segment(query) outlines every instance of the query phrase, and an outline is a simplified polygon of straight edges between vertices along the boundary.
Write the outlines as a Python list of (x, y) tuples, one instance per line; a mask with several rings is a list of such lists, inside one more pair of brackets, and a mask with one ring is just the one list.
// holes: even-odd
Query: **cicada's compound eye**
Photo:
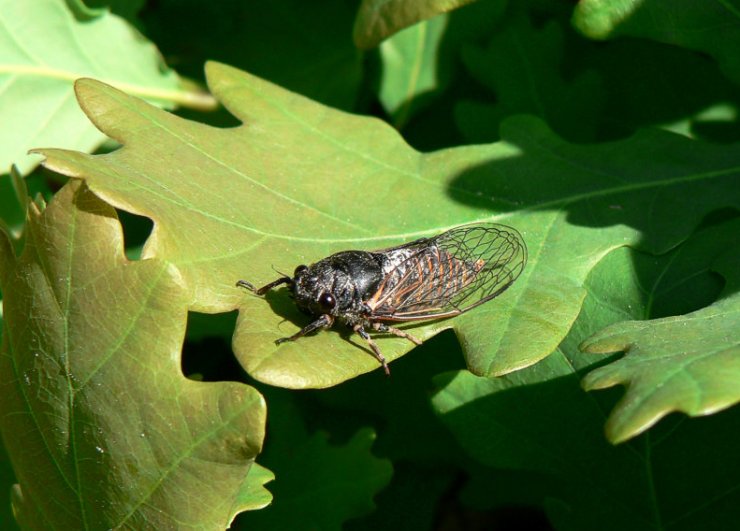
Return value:
[(298, 278), (300, 274), (301, 276), (306, 270), (307, 272), (308, 268), (306, 265), (301, 265), (297, 266), (294, 272), (294, 278)]
[(318, 300), (319, 305), (324, 312), (330, 312), (335, 307), (336, 301), (334, 297), (328, 292), (323, 292), (320, 296)]

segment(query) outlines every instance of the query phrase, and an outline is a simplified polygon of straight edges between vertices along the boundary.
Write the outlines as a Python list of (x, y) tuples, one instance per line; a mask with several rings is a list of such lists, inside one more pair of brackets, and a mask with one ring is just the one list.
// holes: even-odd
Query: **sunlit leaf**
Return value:
[(272, 495), (268, 490), (264, 488), (265, 484), (274, 480), (275, 476), (273, 472), (255, 462), (250, 469), (245, 483), (239, 494), (238, 505), (241, 511), (250, 511), (264, 508), (272, 502)]
[(380, 53), (383, 64), (383, 74), (379, 91), (379, 98), (384, 107), (393, 117), (394, 125), (400, 129), (423, 101), (425, 95), (429, 96), (441, 83), (438, 64), (441, 42), (447, 23), (447, 17), (441, 16), (416, 24), (398, 33), (381, 44)]
[(92, 77), (104, 80), (167, 108), (180, 104), (212, 106), (210, 98), (192, 91), (178, 90), (178, 78), (174, 72), (165, 68), (155, 47), (124, 20), (104, 11), (90, 11), (77, 1), (53, 0), (32, 0), (26, 1), (0, 0), (0, 124), (0, 173), (6, 172), (15, 163), (24, 175), (41, 160), (27, 155), (29, 149), (41, 146), (52, 146), (91, 151), (106, 138), (86, 120), (74, 97), (73, 81), (81, 77)]
[(129, 263), (123, 256), (121, 229), (113, 209), (98, 199), (78, 181), (65, 186), (43, 212), (31, 203), (23, 254), (16, 258), (4, 233), (0, 233), (0, 282), (3, 292), (4, 323), (0, 361), (0, 428), (19, 483), (14, 499), (16, 513), (23, 528), (85, 529), (202, 527), (223, 529), (239, 511), (264, 505), (266, 495), (255, 490), (265, 474), (253, 481), (248, 475), (264, 436), (265, 404), (259, 392), (236, 382), (206, 383), (187, 380), (180, 370), (180, 348), (185, 331), (188, 297), (176, 268), (161, 259)]
[[(450, 326), (455, 329), (472, 372), (482, 375), (500, 375), (529, 365), (554, 352), (578, 314), (585, 292), (582, 285), (591, 268), (610, 250), (630, 244), (661, 253), (685, 239), (704, 215), (716, 208), (740, 204), (740, 191), (736, 185), (740, 158), (734, 146), (713, 146), (658, 131), (645, 131), (625, 141), (595, 146), (577, 146), (561, 141), (537, 120), (524, 118), (503, 123), (501, 142), (420, 153), (408, 146), (397, 132), (382, 122), (333, 110), (226, 66), (211, 63), (208, 69), (210, 89), (245, 125), (229, 129), (218, 129), (180, 119), (93, 80), (78, 83), (78, 94), (87, 113), (102, 130), (125, 145), (111, 155), (94, 156), (59, 150), (44, 150), (49, 168), (73, 177), (85, 178), (92, 190), (114, 206), (151, 218), (156, 225), (143, 255), (170, 260), (182, 272), (194, 311), (218, 312), (241, 308), (233, 345), (242, 364), (258, 380), (286, 387), (327, 387), (378, 367), (361, 340), (354, 344), (337, 333), (319, 333), (276, 348), (274, 340), (292, 334), (308, 322), (283, 290), (271, 291), (264, 300), (235, 287), (238, 278), (262, 285), (295, 267), (350, 248), (377, 249), (432, 235), (465, 223), (489, 220), (518, 228), (529, 248), (529, 263), (513, 287), (493, 301), (459, 317), (413, 327), (413, 333), (423, 340)], [(387, 358), (393, 360), (411, 348), (410, 342), (394, 337), (377, 340)]]

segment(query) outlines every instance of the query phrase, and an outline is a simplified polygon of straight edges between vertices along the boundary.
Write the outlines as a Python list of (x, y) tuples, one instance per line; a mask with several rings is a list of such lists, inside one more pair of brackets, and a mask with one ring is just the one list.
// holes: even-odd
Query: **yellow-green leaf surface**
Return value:
[(26, 155), (29, 149), (41, 146), (52, 146), (91, 151), (106, 138), (88, 122), (75, 101), (73, 86), (74, 80), (81, 77), (99, 78), (166, 107), (184, 103), (194, 104), (200, 97), (196, 94), (178, 90), (178, 78), (174, 72), (165, 68), (155, 47), (144, 39), (131, 25), (119, 17), (103, 11), (89, 12), (75, 0), (0, 0), (0, 124), (0, 172), (6, 172), (11, 164), (16, 164), (24, 175), (39, 162), (39, 157)]
[[(714, 234), (705, 238), (724, 246), (725, 252), (714, 266), (727, 280), (723, 296), (712, 305), (685, 315), (642, 321), (627, 321), (611, 325), (586, 340), (581, 348), (590, 353), (610, 353), (622, 351), (627, 354), (621, 359), (595, 370), (585, 377), (583, 384), (587, 390), (601, 389), (621, 384), (627, 386), (625, 395), (612, 412), (606, 427), (607, 436), (614, 442), (621, 442), (647, 429), (668, 413), (678, 411), (694, 416), (711, 414), (740, 402), (740, 292), (740, 250), (737, 246), (740, 223), (734, 223), (722, 237)], [(692, 283), (690, 276), (684, 283)], [(699, 258), (706, 253), (696, 253)]]
[(121, 228), (113, 209), (99, 200), (78, 181), (64, 187), (43, 212), (36, 203), (30, 205), (25, 246), (21, 257), (14, 257), (7, 235), (0, 233), (0, 277), (4, 300), (4, 317), (0, 363), (0, 429), (20, 485), (15, 489), (14, 504), (20, 525), (28, 529), (121, 529), (224, 528), (239, 511), (264, 505), (265, 495), (259, 486), (268, 479), (261, 473), (253, 480), (247, 475), (260, 448), (264, 434), (265, 406), (261, 395), (246, 385), (231, 382), (205, 383), (185, 379), (180, 368), (180, 351), (186, 324), (188, 297), (176, 268), (161, 259), (130, 263), (124, 258)]
[(385, 110), (393, 116), (394, 125), (400, 130), (408, 120), (413, 110), (420, 105), (420, 99), (424, 98), (425, 93), (430, 93), (440, 85), (440, 75), (438, 63), (439, 50), (447, 23), (447, 16), (440, 16), (420, 22), (400, 32), (383, 42), (380, 47), (380, 54), (384, 67), (379, 92), (379, 98)]
[(243, 487), (238, 492), (239, 496), (234, 505), (241, 511), (251, 511), (264, 508), (272, 502), (272, 496), (270, 492), (264, 488), (264, 485), (274, 480), (275, 476), (273, 472), (257, 463), (253, 463)]
[[(486, 221), (508, 224), (519, 230), (529, 247), (529, 263), (518, 281), (500, 297), (457, 318), (410, 327), (422, 340), (452, 326), (462, 344), (470, 370), (479, 375), (500, 375), (535, 363), (555, 350), (577, 316), (585, 293), (582, 284), (592, 267), (613, 248), (633, 244), (660, 253), (679, 243), (711, 208), (740, 204), (737, 182), (740, 155), (735, 147), (715, 147), (658, 131), (648, 131), (624, 141), (597, 146), (577, 146), (561, 141), (538, 120), (525, 118), (504, 122), (501, 142), (421, 153), (408, 146), (395, 130), (379, 120), (336, 111), (225, 65), (210, 64), (206, 70), (211, 91), (244, 125), (229, 129), (218, 129), (178, 118), (103, 84), (87, 80), (77, 83), (78, 98), (95, 124), (125, 146), (112, 154), (95, 156), (60, 150), (43, 150), (49, 168), (73, 177), (84, 178), (93, 191), (112, 205), (151, 218), (156, 225), (143, 256), (163, 258), (177, 265), (189, 290), (191, 310), (213, 312), (241, 309), (233, 345), (241, 363), (253, 377), (271, 384), (290, 387), (325, 387), (379, 367), (362, 341), (332, 330), (275, 347), (274, 340), (294, 333), (309, 321), (296, 310), (285, 289), (272, 291), (265, 300), (233, 286), (239, 278), (261, 285), (298, 266), (346, 249), (378, 249), (438, 233), (461, 224)], [(394, 337), (377, 339), (386, 358), (395, 359), (411, 348), (409, 341)]]
[(358, 47), (367, 49), (375, 47), (384, 39), (403, 29), (419, 22), (460, 7), (475, 0), (363, 0), (358, 12), (354, 29), (354, 41)]

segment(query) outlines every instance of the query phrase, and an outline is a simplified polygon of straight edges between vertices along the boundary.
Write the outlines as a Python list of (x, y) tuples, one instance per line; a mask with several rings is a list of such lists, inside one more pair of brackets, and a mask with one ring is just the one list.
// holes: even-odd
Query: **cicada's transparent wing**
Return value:
[(503, 225), (482, 223), (459, 227), (443, 233), (436, 237), (418, 241), (396, 248), (380, 252), (386, 256), (391, 266), (376, 291), (366, 302), (371, 311), (371, 319), (399, 321), (422, 320), (453, 316), (471, 309), (499, 295), (513, 283), (524, 268), (527, 258), (526, 246), (520, 234), (513, 228)]

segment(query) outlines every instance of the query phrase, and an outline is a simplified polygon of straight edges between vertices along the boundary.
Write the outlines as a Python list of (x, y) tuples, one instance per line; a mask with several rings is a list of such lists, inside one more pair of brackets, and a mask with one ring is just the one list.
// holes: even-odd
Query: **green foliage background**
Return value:
[[(0, 0), (0, 161), (9, 173), (0, 177), (0, 277), (1, 299), (0, 419), (4, 448), (0, 464), (2, 529), (20, 524), (25, 528), (163, 528), (308, 529), (731, 529), (740, 518), (740, 425), (736, 403), (740, 398), (740, 126), (738, 116), (740, 2), (498, 0), (458, 1), (159, 1)], [(234, 288), (239, 277), (258, 284), (344, 248), (383, 248), (475, 220), (512, 224), (524, 235), (530, 253), (528, 266), (513, 288), (494, 301), (456, 319), (410, 327), (425, 343), (417, 349), (397, 338), (377, 339), (391, 363), (391, 379), (340, 329), (276, 348), (272, 341), (306, 324), (283, 289), (259, 299)]]

